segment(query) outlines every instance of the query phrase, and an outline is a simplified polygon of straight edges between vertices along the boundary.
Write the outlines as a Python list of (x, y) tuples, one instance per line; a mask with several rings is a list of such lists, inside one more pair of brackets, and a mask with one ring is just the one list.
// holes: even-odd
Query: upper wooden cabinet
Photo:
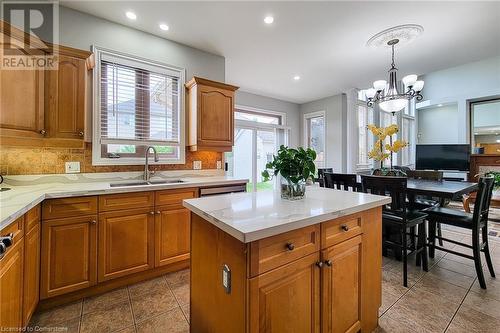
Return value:
[[(86, 89), (87, 67), (86, 59), (91, 53), (82, 51), (74, 52), (68, 52), (67, 49), (62, 49), (58, 61), (58, 70), (47, 71), (46, 80), (46, 92), (47, 135), (49, 137), (72, 139), (83, 139), (84, 135), (84, 128), (86, 100)], [(65, 55), (65, 53), (72, 55)]]
[(226, 151), (231, 151), (234, 141), (234, 100), (235, 92), (239, 87), (197, 77), (195, 77), (186, 84), (188, 98), (188, 140), (187, 144), (192, 151), (199, 150)]

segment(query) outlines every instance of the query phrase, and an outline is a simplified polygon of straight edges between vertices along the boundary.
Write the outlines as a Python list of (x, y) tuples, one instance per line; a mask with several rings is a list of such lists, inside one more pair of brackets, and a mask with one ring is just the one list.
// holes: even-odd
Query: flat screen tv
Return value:
[(466, 144), (421, 144), (416, 146), (416, 170), (436, 170), (459, 171), (469, 171), (470, 151), (471, 150), (470, 145)]

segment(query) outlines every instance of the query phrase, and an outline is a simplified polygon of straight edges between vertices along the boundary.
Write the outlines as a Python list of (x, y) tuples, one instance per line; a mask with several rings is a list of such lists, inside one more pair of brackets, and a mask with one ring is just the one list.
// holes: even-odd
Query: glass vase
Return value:
[(306, 187), (306, 183), (302, 180), (296, 183), (291, 182), (291, 181), (284, 178), (281, 178), (281, 197), (282, 199), (293, 200), (299, 200), (304, 198)]

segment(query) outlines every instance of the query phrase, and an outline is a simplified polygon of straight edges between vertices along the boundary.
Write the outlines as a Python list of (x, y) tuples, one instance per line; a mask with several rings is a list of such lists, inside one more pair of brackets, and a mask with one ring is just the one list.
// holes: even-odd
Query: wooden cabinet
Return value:
[(188, 98), (188, 144), (191, 150), (200, 150), (231, 151), (234, 141), (234, 95), (238, 87), (197, 77), (194, 77), (191, 81), (186, 84)]
[(59, 219), (47, 220), (42, 221), (41, 275), (40, 294), (41, 299), (63, 294), (95, 285), (97, 280), (96, 262), (97, 252), (96, 244), (97, 242), (97, 216), (91, 215)]
[(84, 135), (84, 128), (86, 99), (86, 88), (87, 66), (85, 58), (91, 54), (86, 52), (79, 57), (64, 55), (64, 48), (58, 59), (58, 69), (47, 72), (46, 78), (47, 96), (46, 100), (47, 122), (47, 136), (50, 137), (70, 139), (83, 139)]
[(22, 327), (22, 308), (23, 286), (23, 252), (24, 248), (23, 239), (22, 239), (9, 248), (5, 256), (0, 261), (0, 329), (7, 328), (18, 328)]
[(40, 242), (41, 238), (40, 221), (40, 207), (38, 206), (25, 213), (25, 229), (26, 231), (24, 239), (24, 284), (23, 307), (23, 325), (26, 326), (35, 310), (39, 300), (40, 264)]
[(144, 208), (102, 213), (99, 216), (98, 280), (101, 282), (150, 269), (154, 267), (154, 212), (152, 207), (150, 208)]
[(320, 332), (320, 269), (317, 264), (319, 260), (319, 254), (315, 253), (302, 258), (284, 266), (250, 279), (249, 284), (249, 332)]
[(322, 259), (323, 263), (322, 274), (322, 332), (341, 333), (347, 332), (352, 333), (358, 332), (361, 328), (361, 323), (362, 261), (362, 236), (359, 235), (336, 245), (328, 248), (322, 251)]
[(170, 209), (165, 208), (156, 210), (155, 225), (155, 266), (157, 267), (188, 259), (189, 259), (190, 245), (190, 212), (184, 208)]

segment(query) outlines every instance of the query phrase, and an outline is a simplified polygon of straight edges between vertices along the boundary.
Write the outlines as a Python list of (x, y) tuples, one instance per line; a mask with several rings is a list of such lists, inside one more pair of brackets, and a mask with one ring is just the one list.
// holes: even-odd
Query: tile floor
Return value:
[[(379, 324), (376, 333), (445, 332), (453, 333), (464, 332), (500, 332), (500, 279), (491, 279), (485, 267), (488, 290), (483, 290), (479, 288), (472, 261), (438, 251), (435, 259), (431, 260), (429, 272), (425, 273), (412, 263), (409, 267), (409, 289), (402, 286), (402, 267), (400, 262), (385, 258), (383, 262), (383, 293)], [(34, 315), (30, 326), (67, 328), (67, 332), (120, 332), (124, 333), (133, 332), (187, 332), (189, 328), (189, 270), (184, 270), (123, 288)], [(500, 242), (491, 242), (495, 269), (500, 275)], [(464, 239), (464, 235), (453, 230), (444, 230), (445, 236), (459, 240)]]

